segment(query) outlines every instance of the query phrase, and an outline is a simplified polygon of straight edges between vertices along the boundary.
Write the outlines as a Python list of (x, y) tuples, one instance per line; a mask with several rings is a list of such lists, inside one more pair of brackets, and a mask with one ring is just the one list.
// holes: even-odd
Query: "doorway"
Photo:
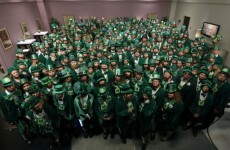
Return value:
[(186, 30), (188, 30), (190, 19), (190, 17), (186, 16), (184, 16), (184, 20), (183, 25), (185, 25), (186, 26)]

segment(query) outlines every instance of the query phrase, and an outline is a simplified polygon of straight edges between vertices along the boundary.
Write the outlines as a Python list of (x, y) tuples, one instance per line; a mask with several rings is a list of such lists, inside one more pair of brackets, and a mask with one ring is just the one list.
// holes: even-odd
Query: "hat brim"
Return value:
[(53, 94), (55, 95), (59, 94), (63, 94), (65, 91), (65, 89), (64, 89), (60, 91), (56, 91), (54, 88)]
[(125, 91), (121, 91), (121, 94), (128, 94), (133, 93), (133, 90), (131, 89)]

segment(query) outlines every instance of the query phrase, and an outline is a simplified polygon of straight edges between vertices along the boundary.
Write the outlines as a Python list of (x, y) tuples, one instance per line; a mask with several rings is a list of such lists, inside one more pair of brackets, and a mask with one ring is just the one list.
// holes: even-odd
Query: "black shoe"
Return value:
[(26, 139), (24, 141), (27, 145), (31, 145), (32, 143), (30, 140)]
[(106, 140), (108, 137), (108, 133), (104, 133), (103, 136), (104, 139)]
[(190, 125), (185, 125), (182, 130), (185, 131), (191, 127)]
[(194, 137), (198, 137), (197, 136), (198, 133), (196, 128), (193, 128), (192, 131)]
[(150, 139), (151, 141), (155, 139), (155, 133), (150, 133)]
[(145, 150), (146, 148), (146, 143), (142, 143), (141, 150)]
[(111, 133), (110, 136), (111, 139), (114, 139), (115, 135), (114, 133)]
[(127, 140), (126, 142), (126, 138), (122, 138), (121, 140), (123, 144), (126, 144)]
[(84, 138), (88, 138), (88, 134), (85, 132), (83, 133), (84, 137)]

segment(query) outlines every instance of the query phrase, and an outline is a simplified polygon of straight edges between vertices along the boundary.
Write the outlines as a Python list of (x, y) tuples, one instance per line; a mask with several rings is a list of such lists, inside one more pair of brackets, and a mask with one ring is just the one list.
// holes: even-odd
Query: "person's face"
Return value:
[(227, 77), (225, 74), (221, 73), (218, 75), (218, 79), (221, 83), (222, 82), (226, 81)]
[(90, 74), (94, 72), (92, 71), (94, 71), (92, 67), (91, 67), (89, 68), (88, 69), (88, 73), (90, 73)]
[(99, 66), (99, 62), (94, 62), (94, 66), (97, 67)]
[(169, 99), (173, 99), (174, 97), (174, 93), (168, 93), (168, 97)]
[(181, 67), (182, 66), (182, 62), (180, 61), (177, 62), (177, 67)]
[(19, 76), (19, 72), (16, 70), (15, 70), (11, 72), (12, 77), (14, 78), (18, 78)]
[(50, 83), (45, 86), (48, 88), (52, 88), (54, 86), (52, 85), (54, 84)]
[(77, 61), (71, 61), (70, 64), (72, 68), (76, 69), (78, 66)]
[(160, 85), (160, 81), (155, 79), (154, 79), (152, 83), (153, 87), (158, 87)]
[(63, 97), (63, 93), (59, 94), (58, 95), (57, 93), (56, 98), (59, 99)]
[(33, 75), (35, 77), (39, 77), (40, 75), (40, 73), (38, 72), (34, 72)]
[(186, 80), (190, 78), (190, 73), (186, 72), (184, 72), (183, 76), (185, 80), (186, 78)]
[(203, 73), (200, 73), (199, 76), (200, 81), (201, 80), (205, 80), (207, 77), (207, 75)]
[(209, 58), (209, 60), (211, 63), (215, 61), (215, 59), (213, 58)]
[(115, 66), (116, 64), (117, 63), (113, 61), (112, 63), (111, 61), (111, 66)]
[(117, 76), (116, 74), (115, 79), (117, 81), (121, 81), (121, 76)]
[(101, 68), (103, 69), (107, 69), (108, 67), (109, 66), (105, 64), (101, 64)]
[(85, 75), (83, 75), (80, 77), (81, 81), (86, 81), (87, 80), (87, 76)]
[(33, 93), (32, 96), (37, 97), (39, 97), (40, 93), (38, 90), (37, 92)]
[(48, 73), (48, 75), (52, 77), (56, 76), (56, 72), (53, 68), (53, 70), (50, 70)]
[(125, 76), (130, 76), (131, 74), (131, 72), (124, 72)]
[(135, 54), (135, 57), (139, 57), (140, 55), (140, 53), (139, 52), (135, 52), (134, 56)]
[(135, 77), (138, 81), (139, 80), (142, 78), (142, 75), (139, 73), (135, 72)]
[(208, 86), (204, 86), (203, 85), (202, 90), (204, 93), (208, 93), (209, 91), (209, 87)]
[(148, 100), (149, 98), (150, 97), (146, 94), (143, 94), (143, 98), (144, 100)]
[(11, 85), (7, 87), (6, 86), (7, 91), (12, 92), (16, 90), (15, 85), (13, 84)]
[(71, 82), (72, 80), (72, 78), (71, 77), (67, 77), (65, 80), (65, 82)]
[(33, 107), (33, 111), (34, 111), (38, 114), (42, 112), (41, 109), (42, 111), (43, 106), (43, 102), (40, 102)]
[(124, 94), (125, 101), (126, 100), (130, 100), (132, 96), (131, 93), (129, 94)]
[(165, 72), (164, 75), (165, 80), (166, 79), (170, 79), (171, 78), (171, 74), (169, 72)]
[(104, 85), (105, 84), (105, 80), (101, 80), (100, 82), (99, 80), (99, 85)]
[(24, 83), (22, 87), (24, 91), (28, 91), (30, 86), (30, 84), (29, 83), (25, 83), (25, 85)]
[(24, 58), (24, 54), (22, 53), (18, 53), (18, 58)]

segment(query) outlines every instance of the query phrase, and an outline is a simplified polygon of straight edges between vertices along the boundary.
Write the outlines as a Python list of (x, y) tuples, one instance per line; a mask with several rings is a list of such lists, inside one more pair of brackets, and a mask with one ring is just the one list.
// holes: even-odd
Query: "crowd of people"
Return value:
[(11, 67), (7, 69), (8, 75), (1, 79), (2, 86), (6, 89), (0, 94), (0, 106), (4, 119), (10, 123), (15, 125), (25, 141), (30, 145), (33, 136), (45, 136), (50, 142), (51, 146), (68, 144), (72, 136), (77, 137), (81, 135), (89, 139), (102, 130), (105, 141), (109, 136), (112, 140), (117, 133), (121, 137), (121, 142), (125, 144), (127, 138), (140, 138), (142, 142), (141, 149), (145, 150), (148, 139), (154, 140), (156, 131), (162, 136), (161, 141), (170, 140), (178, 125), (182, 125), (184, 130), (191, 128), (195, 137), (198, 129), (208, 127), (216, 117), (222, 116), (230, 96), (230, 86), (228, 79), (230, 71), (224, 66), (222, 58), (219, 54), (220, 48), (218, 44), (219, 36), (213, 38), (213, 42), (210, 47), (206, 42), (206, 37), (202, 36), (193, 40), (189, 38), (189, 34), (185, 26), (178, 28), (174, 21), (160, 21), (156, 19), (138, 19), (134, 17), (109, 19), (92, 17), (78, 20), (69, 19), (69, 25), (60, 26), (56, 23), (51, 23), (51, 32), (43, 37), (43, 42), (33, 42), (32, 53), (28, 55), (20, 48), (16, 50), (16, 59)]

